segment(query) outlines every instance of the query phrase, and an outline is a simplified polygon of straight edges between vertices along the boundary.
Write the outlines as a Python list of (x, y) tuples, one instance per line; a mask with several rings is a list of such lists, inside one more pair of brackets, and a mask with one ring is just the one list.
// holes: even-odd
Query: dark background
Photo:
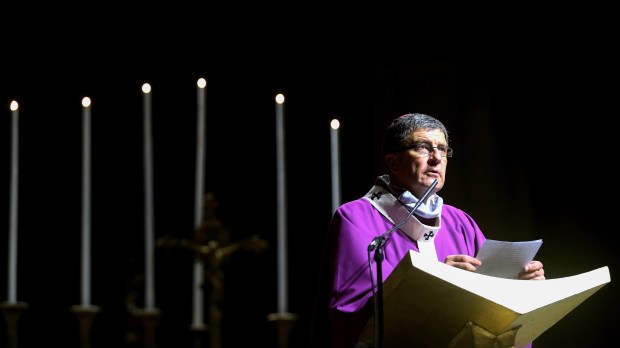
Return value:
[[(217, 215), (234, 242), (258, 235), (270, 244), (265, 253), (235, 252), (223, 265), (225, 289), (222, 305), (222, 346), (277, 347), (276, 327), (266, 316), (277, 311), (277, 230), (275, 94), (284, 93), (286, 157), (289, 311), (299, 316), (290, 334), (290, 347), (302, 347), (307, 337), (321, 247), (331, 213), (329, 121), (340, 119), (340, 152), (343, 202), (363, 196), (384, 169), (379, 149), (383, 130), (392, 119), (407, 112), (425, 112), (440, 118), (448, 127), (455, 152), (448, 168), (447, 185), (440, 193), (446, 203), (460, 207), (472, 215), (489, 238), (504, 240), (544, 239), (538, 258), (544, 263), (547, 279), (569, 276), (609, 265), (612, 281), (537, 339), (536, 347), (601, 346), (615, 337), (617, 304), (615, 280), (617, 229), (614, 218), (617, 191), (616, 136), (618, 82), (617, 22), (611, 9), (594, 7), (516, 8), (401, 6), (261, 5), (153, 7), (106, 6), (70, 8), (32, 6), (2, 13), (0, 99), (5, 108), (0, 119), (0, 201), (0, 226), (5, 226), (0, 250), (8, 250), (10, 159), (10, 101), (20, 102), (18, 300), (30, 305), (19, 320), (19, 346), (26, 348), (50, 343), (79, 347), (78, 321), (68, 308), (80, 302), (81, 166), (81, 98), (92, 98), (92, 303), (102, 308), (93, 325), (93, 348), (140, 346), (141, 327), (127, 311), (130, 299), (141, 305), (144, 250), (142, 144), (142, 83), (152, 84), (155, 238), (192, 239), (193, 228), (196, 133), (196, 79), (207, 78), (206, 192), (213, 192), (218, 202)], [(157, 334), (159, 348), (191, 346), (192, 254), (186, 250), (157, 248), (155, 258), (156, 305), (162, 312)], [(0, 279), (7, 279), (7, 255), (0, 260)], [(8, 286), (1, 280), (0, 297)]]

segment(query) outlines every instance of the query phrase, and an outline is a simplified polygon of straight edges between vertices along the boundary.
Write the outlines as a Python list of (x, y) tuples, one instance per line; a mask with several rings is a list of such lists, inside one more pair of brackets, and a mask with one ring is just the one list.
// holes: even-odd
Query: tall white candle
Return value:
[[(205, 141), (206, 123), (205, 119), (206, 111), (206, 86), (207, 82), (204, 78), (200, 78), (197, 82), (197, 129), (196, 140), (197, 144), (196, 157), (195, 194), (195, 213), (194, 228), (197, 230), (201, 228), (203, 216), (204, 175), (205, 151)], [(203, 284), (204, 279), (203, 264), (201, 259), (197, 257), (194, 262), (193, 285), (193, 318), (192, 320), (193, 326), (204, 326), (203, 312), (204, 301)]]
[(143, 122), (143, 136), (144, 182), (144, 194), (145, 214), (144, 218), (145, 234), (145, 308), (149, 309), (154, 308), (154, 247), (153, 224), (153, 191), (152, 160), (152, 138), (151, 115), (151, 87), (148, 83), (142, 84), (143, 100), (143, 109), (144, 113)]
[(288, 311), (287, 306), (287, 259), (286, 218), (286, 194), (285, 189), (286, 185), (285, 164), (285, 154), (284, 145), (285, 141), (284, 128), (284, 113), (283, 108), (284, 98), (284, 94), (277, 94), (275, 99), (276, 101), (276, 134), (277, 156), (277, 237), (278, 271), (277, 269), (278, 281), (278, 313), (285, 313)]
[(91, 265), (90, 261), (91, 243), (91, 233), (90, 229), (91, 225), (90, 219), (91, 203), (90, 195), (91, 189), (90, 157), (91, 151), (91, 113), (90, 109), (91, 101), (87, 96), (82, 99), (82, 141), (83, 139), (82, 158), (82, 269), (81, 306), (90, 306), (90, 275)]
[(337, 119), (333, 119), (330, 124), (331, 128), (330, 130), (331, 152), (331, 172), (332, 194), (332, 213), (334, 213), (340, 204), (341, 200), (340, 177), (339, 143), (339, 138), (338, 134), (340, 125), (340, 123)]
[(18, 194), (18, 174), (19, 170), (18, 166), (19, 122), (19, 110), (17, 101), (12, 101), (10, 105), (12, 126), (11, 167), (10, 196), (10, 218), (9, 223), (10, 227), (9, 240), (9, 266), (8, 273), (9, 277), (8, 282), (8, 302), (12, 303), (16, 302), (17, 259), (17, 242)]

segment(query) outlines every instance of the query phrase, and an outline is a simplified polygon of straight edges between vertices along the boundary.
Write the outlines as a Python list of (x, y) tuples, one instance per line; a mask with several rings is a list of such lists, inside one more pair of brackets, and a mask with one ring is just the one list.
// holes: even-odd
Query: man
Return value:
[[(406, 114), (394, 120), (386, 130), (383, 142), (383, 153), (389, 174), (378, 176), (374, 185), (365, 196), (340, 206), (334, 214), (328, 230), (312, 330), (311, 347), (354, 348), (361, 332), (373, 314), (373, 282), (369, 270), (370, 251), (377, 251), (371, 244), (376, 238), (405, 220), (405, 224), (387, 235), (383, 246), (382, 277), (384, 281), (408, 252), (413, 250), (455, 267), (474, 272), (481, 262), (474, 257), (486, 239), (473, 218), (465, 212), (455, 207), (443, 203), (443, 199), (436, 194), (444, 187), (448, 158), (454, 154), (448, 143), (448, 131), (439, 120), (424, 114)], [(538, 261), (531, 261), (518, 276), (519, 279), (544, 279), (543, 265)], [(408, 220), (410, 211), (434, 183), (435, 185)], [(374, 267), (372, 278), (376, 279), (376, 267)]]

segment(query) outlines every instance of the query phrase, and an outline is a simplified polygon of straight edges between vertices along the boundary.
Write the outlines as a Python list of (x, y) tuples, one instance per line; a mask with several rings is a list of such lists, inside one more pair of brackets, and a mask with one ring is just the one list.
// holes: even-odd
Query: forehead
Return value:
[(439, 129), (420, 129), (411, 133), (412, 140), (416, 141), (420, 141), (424, 140), (439, 143), (446, 143), (446, 139), (444, 133)]

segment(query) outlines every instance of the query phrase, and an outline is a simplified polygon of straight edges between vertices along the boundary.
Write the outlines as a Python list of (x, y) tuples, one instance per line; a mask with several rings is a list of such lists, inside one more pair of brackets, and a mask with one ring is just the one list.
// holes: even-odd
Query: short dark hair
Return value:
[(448, 132), (445, 126), (437, 119), (426, 114), (416, 113), (407, 113), (393, 120), (386, 130), (384, 136), (382, 148), (384, 154), (392, 153), (397, 149), (409, 145), (411, 133), (420, 129), (429, 130), (439, 129), (444, 133), (447, 143), (448, 141)]

